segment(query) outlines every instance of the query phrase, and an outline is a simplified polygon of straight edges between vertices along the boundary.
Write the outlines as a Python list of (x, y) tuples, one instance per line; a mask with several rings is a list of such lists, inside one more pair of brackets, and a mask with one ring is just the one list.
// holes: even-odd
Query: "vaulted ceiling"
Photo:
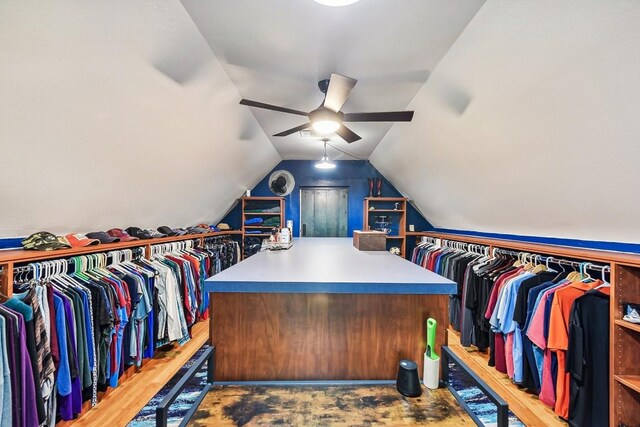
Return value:
[[(276, 3), (262, 0), (225, 1), (181, 0), (184, 6), (243, 98), (246, 98), (310, 112), (322, 103), (323, 97), (317, 86), (318, 81), (329, 77), (332, 72), (357, 78), (358, 82), (343, 109), (347, 112), (380, 111), (395, 111), (404, 109), (481, 6), (485, 0), (364, 0), (345, 7), (328, 7), (309, 0), (280, 0)], [(304, 123), (305, 119), (298, 116), (252, 108), (252, 112), (283, 159), (317, 159), (323, 148), (316, 138), (304, 138), (298, 133), (285, 137), (272, 137), (277, 133)], [(350, 123), (349, 127), (364, 139), (349, 145), (335, 136), (331, 144), (361, 158), (367, 158), (390, 128), (392, 123)], [(334, 152), (333, 158), (341, 154)]]
[[(71, 1), (4, 0), (0, 6), (0, 237), (25, 235), (43, 229), (58, 233), (130, 226), (180, 226), (219, 220), (244, 189), (251, 188), (282, 159), (319, 159), (321, 143), (295, 135), (280, 139), (269, 136), (302, 123), (299, 117), (237, 105), (242, 97), (302, 110), (313, 110), (323, 100), (316, 83), (334, 71), (360, 80), (343, 109), (348, 112), (415, 109), (413, 123), (352, 125), (364, 140), (349, 145), (336, 138), (331, 144), (360, 158), (367, 158), (438, 227), (515, 234), (629, 242), (640, 242), (640, 143), (640, 54), (640, 1), (540, 0), (362, 0), (348, 7), (330, 8), (309, 0), (151, 0)], [(332, 159), (353, 158), (330, 148)]]

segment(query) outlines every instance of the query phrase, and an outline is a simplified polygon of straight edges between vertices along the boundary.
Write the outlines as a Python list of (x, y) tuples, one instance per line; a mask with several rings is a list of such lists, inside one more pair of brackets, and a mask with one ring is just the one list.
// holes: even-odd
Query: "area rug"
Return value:
[(401, 426), (428, 425), (446, 427), (475, 425), (472, 420), (456, 401), (447, 389), (425, 390), (422, 396), (415, 398), (406, 398), (397, 392), (394, 384), (390, 385), (356, 386), (338, 385), (298, 386), (216, 386), (206, 396), (188, 425), (193, 427), (216, 426), (299, 426), (311, 427), (332, 426), (338, 427), (355, 426)]

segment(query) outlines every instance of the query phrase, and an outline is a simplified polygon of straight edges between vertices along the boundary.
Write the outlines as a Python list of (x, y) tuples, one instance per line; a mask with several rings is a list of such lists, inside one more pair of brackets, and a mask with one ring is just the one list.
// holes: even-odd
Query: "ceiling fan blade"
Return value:
[(381, 112), (359, 113), (345, 113), (344, 116), (343, 121), (348, 122), (409, 122), (413, 119), (414, 111), (398, 111), (396, 112)]
[(279, 137), (287, 136), (289, 135), (300, 131), (306, 129), (311, 126), (311, 123), (308, 123), (301, 125), (287, 130), (274, 135), (272, 136)]
[(361, 139), (361, 137), (343, 125), (341, 125), (336, 132), (337, 136), (338, 135), (348, 143), (352, 143), (356, 141)]
[(242, 99), (240, 102), (241, 105), (245, 105), (264, 109), (298, 115), (307, 116), (308, 113), (301, 111), (273, 105), (259, 102), (245, 99)]
[(336, 74), (331, 74), (330, 80), (324, 102), (324, 107), (338, 113), (346, 101), (351, 91), (357, 82), (357, 80), (349, 77)]

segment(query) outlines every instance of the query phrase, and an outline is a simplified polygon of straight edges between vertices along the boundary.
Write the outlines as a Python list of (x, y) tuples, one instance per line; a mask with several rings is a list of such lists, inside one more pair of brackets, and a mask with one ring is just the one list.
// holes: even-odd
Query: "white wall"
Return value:
[(247, 108), (238, 105), (238, 93), (179, 2), (154, 0), (72, 1), (3, 0), (0, 5), (0, 237), (23, 236), (41, 230), (62, 233), (132, 226), (155, 227), (160, 225), (179, 226), (218, 221), (244, 189), (251, 188), (281, 159)]
[(435, 227), (490, 232), (640, 243), (640, 1), (579, 0), (558, 2), (550, 0), (510, 1), (488, 0), (437, 67), (409, 106), (417, 111), (411, 126), (394, 126), (371, 156), (372, 163), (402, 191), (411, 197)]

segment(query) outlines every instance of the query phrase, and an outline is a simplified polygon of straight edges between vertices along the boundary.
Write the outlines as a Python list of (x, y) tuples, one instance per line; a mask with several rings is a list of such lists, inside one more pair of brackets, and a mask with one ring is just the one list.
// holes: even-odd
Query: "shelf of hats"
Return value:
[(198, 246), (203, 246), (205, 238), (220, 236), (242, 236), (242, 230), (233, 230), (226, 224), (215, 225), (199, 224), (193, 227), (181, 228), (171, 228), (167, 226), (161, 226), (155, 229), (145, 229), (137, 227), (130, 227), (125, 229), (115, 228), (105, 231), (97, 231), (84, 234), (78, 233), (71, 233), (60, 237), (45, 231), (35, 233), (22, 240), (22, 249), (0, 250), (0, 298), (6, 300), (12, 296), (14, 276), (14, 268), (45, 260), (67, 259), (75, 256), (102, 253), (111, 253), (127, 249), (141, 248), (146, 259), (151, 256), (151, 246), (160, 244), (191, 240)]

